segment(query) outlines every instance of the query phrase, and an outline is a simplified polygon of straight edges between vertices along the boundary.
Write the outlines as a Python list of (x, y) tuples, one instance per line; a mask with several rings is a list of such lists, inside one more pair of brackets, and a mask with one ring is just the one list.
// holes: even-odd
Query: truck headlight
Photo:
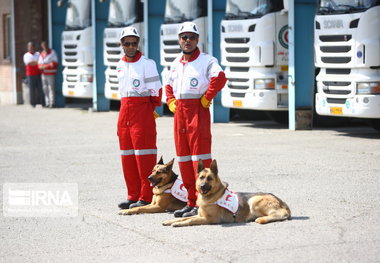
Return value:
[(93, 74), (83, 74), (81, 75), (80, 76), (80, 82), (93, 82)]
[(256, 79), (254, 82), (254, 88), (257, 89), (274, 89), (275, 87), (275, 80), (273, 79)]
[(363, 94), (370, 95), (380, 95), (380, 82), (370, 82), (366, 83), (362, 82), (364, 83), (358, 83), (357, 86), (357, 94), (360, 95), (365, 95)]

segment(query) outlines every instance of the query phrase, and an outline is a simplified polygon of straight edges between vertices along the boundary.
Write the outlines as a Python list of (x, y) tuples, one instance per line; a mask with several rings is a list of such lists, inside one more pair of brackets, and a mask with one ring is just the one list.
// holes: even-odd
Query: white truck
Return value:
[(376, 129), (380, 130), (380, 1), (376, 0), (321, 0), (318, 12), (315, 18), (315, 46), (315, 66), (320, 69), (319, 73), (316, 77), (317, 85), (317, 92), (315, 98), (315, 106), (317, 114), (328, 116), (367, 118)]
[(66, 19), (65, 28), (62, 34), (62, 65), (64, 66), (63, 73), (63, 83), (62, 92), (65, 97), (86, 98), (92, 98), (93, 90), (92, 86), (93, 78), (93, 69), (92, 40), (93, 33), (91, 23), (91, 0), (69, 0), (67, 3)]
[(119, 44), (120, 33), (124, 27), (133, 26), (139, 31), (140, 39), (139, 50), (143, 50), (143, 3), (139, 0), (111, 0), (109, 8), (108, 20), (108, 24), (104, 31), (104, 51), (103, 55), (104, 59), (104, 63), (107, 67), (105, 71), (105, 97), (112, 100), (120, 100), (120, 96), (116, 68), (118, 62), (124, 54), (122, 48)]
[(288, 26), (287, 1), (271, 0), (227, 0), (226, 5), (226, 13), (221, 25), (221, 64), (226, 67), (225, 72), (228, 79), (226, 85), (222, 91), (222, 105), (229, 108), (271, 111), (281, 111), (285, 112), (288, 108)]
[[(165, 79), (171, 63), (181, 52), (178, 42), (178, 31), (181, 24), (186, 21), (191, 21), (197, 24), (200, 35), (198, 46), (202, 52), (207, 52), (208, 47), (207, 42), (207, 37), (206, 33), (207, 29), (207, 1), (203, 0), (167, 0), (165, 8), (164, 22), (161, 26), (160, 35), (160, 63), (164, 68), (161, 74), (163, 79)], [(162, 101), (166, 102), (165, 90), (162, 97)]]

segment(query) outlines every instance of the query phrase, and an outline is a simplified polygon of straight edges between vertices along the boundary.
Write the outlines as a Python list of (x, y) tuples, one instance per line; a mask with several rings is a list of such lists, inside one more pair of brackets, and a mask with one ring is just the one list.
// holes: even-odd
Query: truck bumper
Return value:
[(348, 98), (345, 104), (336, 104), (328, 103), (326, 97), (317, 92), (316, 97), (315, 105), (316, 111), (319, 115), (332, 116), (352, 117), (365, 118), (380, 118), (380, 95), (356, 95), (352, 98)]
[(279, 93), (275, 90), (252, 90), (245, 93), (244, 97), (240, 98), (231, 96), (231, 91), (227, 88), (222, 89), (222, 104), (224, 107), (233, 108), (247, 109), (258, 110), (288, 110), (288, 93)]
[(67, 97), (84, 98), (92, 98), (93, 96), (93, 87), (92, 83), (86, 82), (82, 82), (71, 84), (73, 83), (63, 82), (62, 90), (63, 96)]

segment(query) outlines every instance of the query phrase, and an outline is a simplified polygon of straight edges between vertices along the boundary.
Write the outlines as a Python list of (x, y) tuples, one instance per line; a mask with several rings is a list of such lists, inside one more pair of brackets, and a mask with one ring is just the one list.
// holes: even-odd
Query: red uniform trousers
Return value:
[(147, 178), (150, 174), (157, 160), (156, 133), (156, 125), (153, 114), (154, 106), (149, 97), (130, 97), (121, 99), (121, 105), (118, 122), (118, 132), (122, 164), (124, 176), (128, 192), (128, 199), (133, 201), (142, 200), (150, 203), (152, 199), (152, 188)]
[(195, 186), (197, 171), (198, 160), (202, 160), (206, 167), (209, 167), (211, 162), (211, 133), (210, 126), (211, 126), (209, 109), (204, 108), (201, 104), (200, 99), (178, 99), (176, 102), (177, 107), (174, 117), (174, 132), (176, 151), (180, 171), (183, 182), (188, 192), (188, 205), (193, 207), (196, 205), (197, 193)]

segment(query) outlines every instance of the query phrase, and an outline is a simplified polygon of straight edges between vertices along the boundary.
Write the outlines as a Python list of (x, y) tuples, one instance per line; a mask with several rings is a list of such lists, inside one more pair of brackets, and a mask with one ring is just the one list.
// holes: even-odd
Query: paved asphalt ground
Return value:
[[(117, 112), (94, 113), (78, 108), (53, 109), (33, 108), (28, 106), (0, 105), (0, 183), (77, 183), (79, 190), (79, 207), (78, 216), (69, 218), (5, 217), (1, 205), (0, 220), (0, 262), (229, 262), (380, 262), (380, 133), (367, 126), (346, 127), (305, 131), (291, 131), (270, 121), (235, 122), (226, 124), (213, 124), (213, 157), (217, 159), (221, 178), (228, 182), (232, 191), (253, 192), (262, 191), (274, 193), (288, 203), (292, 211), (293, 220), (262, 225), (254, 223), (187, 227), (183, 228), (163, 227), (160, 222), (172, 218), (172, 213), (128, 216), (117, 216), (117, 204), (125, 198), (126, 192), (122, 175), (116, 132)], [(166, 116), (157, 120), (159, 154), (167, 161), (175, 156), (172, 131), (173, 118)], [(3, 201), (3, 186), (0, 197)], [(178, 171), (177, 163), (173, 169)]]

